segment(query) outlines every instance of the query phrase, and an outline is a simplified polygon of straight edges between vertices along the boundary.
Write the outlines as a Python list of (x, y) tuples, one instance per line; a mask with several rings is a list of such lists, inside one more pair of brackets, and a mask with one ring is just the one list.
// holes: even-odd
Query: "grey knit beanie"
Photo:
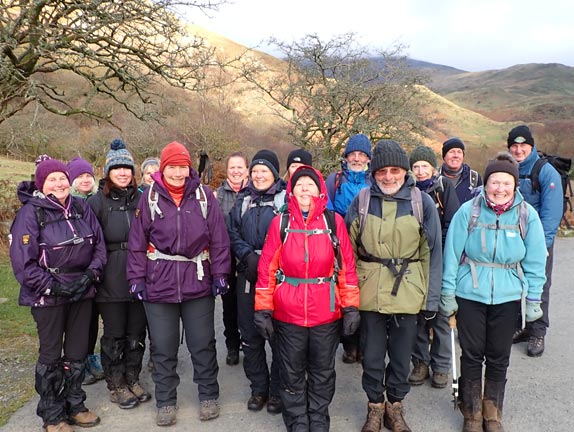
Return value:
[(380, 169), (389, 166), (394, 166), (403, 168), (408, 171), (410, 168), (409, 159), (404, 149), (394, 140), (381, 140), (376, 143), (371, 164), (371, 169), (373, 174)]

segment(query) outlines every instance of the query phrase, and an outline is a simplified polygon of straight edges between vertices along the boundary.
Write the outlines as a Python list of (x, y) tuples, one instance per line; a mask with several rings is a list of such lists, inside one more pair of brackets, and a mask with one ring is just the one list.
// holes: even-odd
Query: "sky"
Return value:
[(264, 41), (272, 37), (284, 42), (298, 41), (308, 34), (316, 34), (325, 41), (342, 34), (351, 32), (355, 33), (360, 44), (376, 50), (387, 50), (400, 43), (404, 48), (402, 53), (411, 58), (450, 66), (469, 71), (503, 69), (517, 64), (536, 63), (559, 63), (574, 67), (574, 2), (569, 0), (346, 0), (230, 0), (229, 4), (222, 5), (218, 11), (211, 11), (208, 16), (194, 9), (186, 15), (189, 22), (199, 25), (243, 45), (277, 55)]

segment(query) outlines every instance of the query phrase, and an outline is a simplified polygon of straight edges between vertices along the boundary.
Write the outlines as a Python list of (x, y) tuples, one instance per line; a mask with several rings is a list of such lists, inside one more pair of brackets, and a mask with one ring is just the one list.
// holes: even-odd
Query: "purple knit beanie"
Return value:
[(94, 171), (92, 166), (89, 162), (82, 158), (78, 156), (69, 161), (67, 165), (68, 174), (69, 174), (70, 183), (73, 183), (76, 178), (85, 173), (89, 174), (95, 178)]
[(47, 155), (42, 155), (36, 159), (36, 169), (35, 173), (34, 180), (36, 186), (39, 191), (43, 191), (43, 187), (47, 177), (52, 173), (56, 172), (60, 172), (64, 173), (69, 181), (69, 175), (66, 166), (63, 162), (59, 160), (53, 159)]

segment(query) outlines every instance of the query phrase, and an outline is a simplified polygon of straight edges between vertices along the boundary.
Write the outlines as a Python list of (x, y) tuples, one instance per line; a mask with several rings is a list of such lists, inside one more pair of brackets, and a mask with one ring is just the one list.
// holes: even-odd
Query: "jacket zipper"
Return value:
[[(496, 222), (495, 237), (493, 253), (492, 260), (493, 264), (495, 262), (496, 254), (496, 248), (499, 230), (499, 217), (497, 214)], [(491, 304), (494, 304), (494, 274), (495, 270), (493, 267), (491, 274)]]

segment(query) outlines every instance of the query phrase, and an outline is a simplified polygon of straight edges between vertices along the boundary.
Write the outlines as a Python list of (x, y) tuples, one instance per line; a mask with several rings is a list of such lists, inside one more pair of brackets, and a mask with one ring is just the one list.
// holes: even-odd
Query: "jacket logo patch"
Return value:
[(30, 240), (30, 235), (28, 234), (24, 234), (26, 235), (22, 235), (22, 244), (24, 245), (28, 245)]

